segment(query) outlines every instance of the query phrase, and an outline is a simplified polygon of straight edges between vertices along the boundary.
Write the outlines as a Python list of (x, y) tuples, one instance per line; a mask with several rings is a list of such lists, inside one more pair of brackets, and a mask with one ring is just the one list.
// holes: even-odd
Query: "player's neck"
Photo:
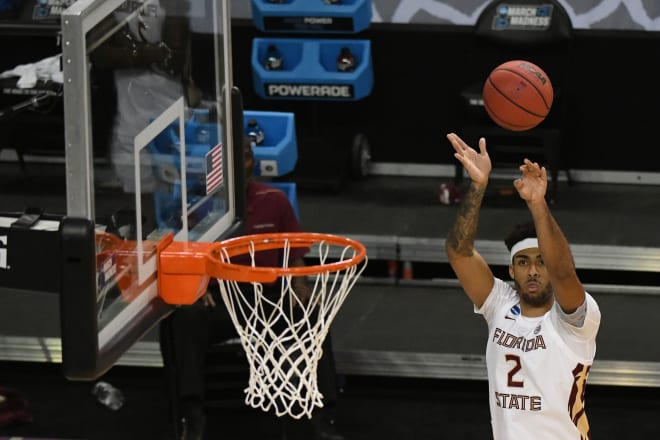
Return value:
[(521, 312), (522, 315), (528, 317), (539, 317), (545, 315), (551, 308), (554, 302), (554, 298), (545, 303), (540, 305), (535, 305), (522, 301), (520, 302)]

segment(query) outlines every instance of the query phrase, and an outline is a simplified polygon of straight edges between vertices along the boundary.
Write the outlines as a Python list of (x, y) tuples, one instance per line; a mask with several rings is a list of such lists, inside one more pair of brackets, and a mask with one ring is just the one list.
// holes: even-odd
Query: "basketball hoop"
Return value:
[[(367, 264), (366, 250), (363, 244), (349, 238), (319, 233), (274, 233), (251, 235), (229, 239), (218, 243), (172, 243), (161, 253), (159, 275), (167, 277), (167, 291), (172, 293), (185, 285), (189, 286), (191, 296), (196, 283), (189, 278), (195, 274), (201, 275), (200, 268), (205, 266), (205, 274), (218, 278), (222, 298), (238, 333), (249, 363), (250, 374), (245, 401), (247, 405), (267, 411), (274, 411), (277, 416), (288, 415), (298, 420), (304, 416), (311, 418), (314, 408), (323, 406), (323, 396), (317, 385), (317, 364), (323, 354), (322, 344), (339, 309)], [(282, 267), (256, 267), (255, 256), (261, 251), (280, 251), (284, 263)], [(300, 267), (289, 267), (289, 254), (299, 248), (312, 250), (305, 256), (308, 265)], [(299, 280), (306, 280), (305, 297), (301, 297)], [(180, 297), (182, 301), (191, 303), (192, 299)]]

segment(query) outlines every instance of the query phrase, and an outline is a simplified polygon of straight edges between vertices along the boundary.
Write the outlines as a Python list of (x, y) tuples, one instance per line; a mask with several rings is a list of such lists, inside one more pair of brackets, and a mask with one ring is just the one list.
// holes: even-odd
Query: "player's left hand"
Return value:
[(531, 203), (545, 199), (547, 187), (547, 172), (545, 168), (541, 166), (536, 162), (532, 162), (528, 159), (524, 159), (524, 163), (519, 168), (522, 174), (522, 176), (514, 181), (514, 186), (522, 199), (529, 203)]

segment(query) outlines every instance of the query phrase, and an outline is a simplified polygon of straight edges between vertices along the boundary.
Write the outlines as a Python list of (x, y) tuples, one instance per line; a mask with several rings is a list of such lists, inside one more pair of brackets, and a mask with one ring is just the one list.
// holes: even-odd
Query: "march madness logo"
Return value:
[(497, 13), (493, 20), (493, 30), (547, 30), (550, 26), (553, 9), (553, 5), (536, 5), (514, 4), (500, 4), (497, 10)]

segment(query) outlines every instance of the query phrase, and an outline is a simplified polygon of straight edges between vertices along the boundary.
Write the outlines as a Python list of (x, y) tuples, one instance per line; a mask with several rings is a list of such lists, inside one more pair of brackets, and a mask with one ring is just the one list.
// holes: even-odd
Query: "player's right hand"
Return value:
[(523, 163), (519, 168), (522, 176), (514, 181), (514, 186), (522, 199), (528, 203), (532, 203), (540, 201), (545, 201), (545, 197), (547, 189), (547, 172), (545, 167), (540, 166), (537, 162), (533, 162), (526, 158)]
[(486, 148), (486, 142), (484, 138), (479, 138), (479, 152), (467, 145), (459, 136), (454, 133), (449, 133), (447, 137), (455, 151), (454, 156), (465, 168), (473, 182), (478, 185), (486, 185), (492, 168), (491, 161)]

